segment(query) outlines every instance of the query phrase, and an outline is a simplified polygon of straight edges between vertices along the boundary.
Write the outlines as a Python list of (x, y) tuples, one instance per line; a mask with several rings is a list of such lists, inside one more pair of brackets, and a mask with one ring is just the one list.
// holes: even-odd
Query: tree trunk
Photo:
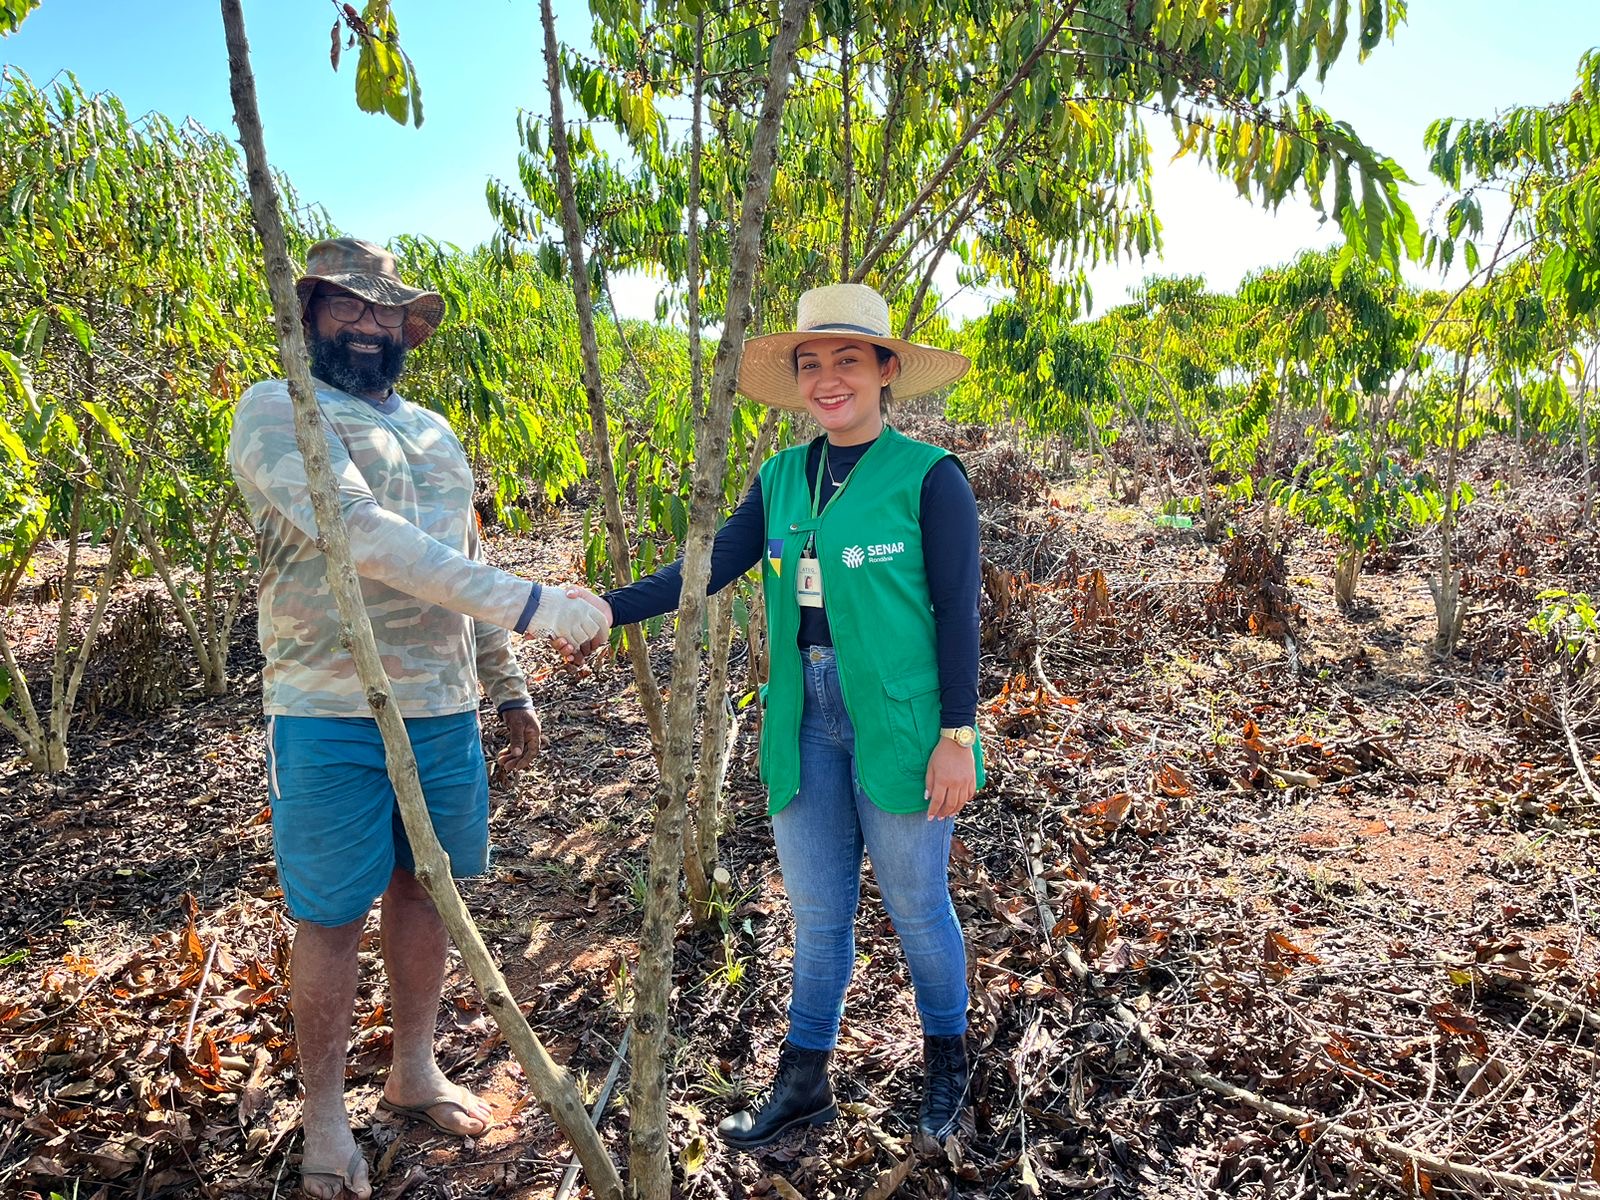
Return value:
[(82, 520), (83, 483), (75, 479), (72, 484), (71, 502), (67, 538), (67, 553), (61, 592), (58, 603), (56, 635), (51, 662), (49, 715), (44, 724), (46, 774), (53, 774), (65, 769), (67, 759), (64, 724), (66, 688), (71, 620), (77, 589), (76, 579)]
[(898, 64), (900, 78), (891, 86), (888, 82), (888, 65), (889, 53), (886, 47), (884, 56), (886, 83), (892, 89), (885, 114), (879, 126), (882, 145), (877, 168), (870, 175), (878, 180), (870, 214), (861, 229), (861, 239), (864, 244), (871, 244), (880, 232), (891, 174), (890, 164), (903, 110), (906, 91), (903, 81), (907, 73), (903, 56)]
[(1447, 657), (1452, 653), (1460, 635), (1466, 612), (1460, 593), (1462, 574), (1449, 559), (1450, 551), (1447, 544), (1441, 551), (1440, 577), (1427, 580), (1436, 608), (1436, 632), (1434, 640), (1434, 651), (1440, 657)]
[(976, 203), (981, 190), (975, 186), (959, 209), (953, 214), (948, 226), (933, 249), (905, 314), (900, 335), (902, 339), (909, 340), (918, 327), (918, 320), (938, 266), (953, 241), (956, 234), (964, 225)]
[[(593, 302), (583, 244), (583, 226), (576, 202), (569, 141), (566, 132), (553, 13), (549, 0), (541, 0), (540, 10), (544, 37), (543, 51), (551, 106), (551, 150), (555, 163), (562, 229), (569, 263), (582, 351), (582, 376), (595, 448), (596, 468), (602, 494), (609, 560), (617, 587), (632, 581), (632, 560), (613, 459), (593, 313)], [(649, 664), (648, 647), (641, 625), (625, 628), (625, 639), (641, 704), (650, 730), (652, 746), (659, 763), (663, 751), (664, 732), (660, 689)]]
[(1155, 479), (1166, 503), (1177, 516), (1177, 509), (1171, 487), (1156, 468), (1154, 452), (1151, 447), (1148, 429), (1142, 415), (1129, 400), (1124, 385), (1113, 371), (1111, 376), (1119, 401), (1120, 408), (1132, 425), (1138, 440), (1129, 485), (1122, 497), (1125, 503), (1137, 503), (1142, 495), (1146, 479)]
[(1444, 508), (1440, 524), (1441, 547), (1438, 578), (1427, 581), (1436, 606), (1435, 652), (1442, 657), (1452, 653), (1460, 634), (1466, 611), (1459, 594), (1463, 571), (1455, 567), (1453, 559), (1453, 535), (1455, 520), (1455, 497), (1462, 423), (1469, 368), (1475, 342), (1468, 347), (1461, 364), (1447, 463)]
[(1580, 451), (1580, 460), (1583, 483), (1580, 517), (1582, 523), (1586, 524), (1592, 519), (1595, 509), (1596, 480), (1591, 465), (1587, 411), (1588, 382), (1592, 374), (1600, 373), (1600, 369), (1594, 362), (1591, 354), (1590, 370), (1580, 373), (1576, 402)]
[(1084, 411), (1090, 445), (1091, 464), (1095, 453), (1099, 455), (1101, 462), (1108, 474), (1108, 490), (1114, 499), (1121, 501), (1123, 497), (1123, 491), (1119, 469), (1102, 438), (1098, 424), (1095, 420), (1092, 409), (1092, 402), (1085, 402)]
[(648, 881), (638, 969), (635, 976), (634, 1037), (629, 1105), (632, 1134), (630, 1150), (631, 1186), (637, 1200), (666, 1200), (671, 1190), (663, 1048), (666, 1040), (682, 857), (682, 826), (691, 771), (700, 643), (714, 527), (721, 510), (731, 414), (743, 339), (753, 315), (751, 303), (759, 260), (761, 231), (776, 165), (778, 140), (798, 41), (810, 9), (810, 0), (783, 0), (777, 33), (772, 42), (764, 101), (754, 134), (730, 270), (725, 315), (705, 411), (696, 415), (696, 453), (667, 725), (666, 753), (662, 767), (655, 826), (648, 854)]
[(229, 687), (228, 670), (228, 656), (234, 624), (245, 594), (247, 583), (243, 577), (234, 577), (229, 595), (224, 603), (217, 595), (217, 582), (222, 569), (218, 561), (219, 546), (226, 532), (231, 503), (226, 501), (217, 506), (206, 549), (201, 594), (205, 644), (210, 647), (210, 662), (204, 683), (206, 696), (225, 695)]
[(685, 882), (691, 917), (697, 925), (706, 922), (711, 914), (720, 822), (723, 759), (718, 752), (727, 734), (727, 680), (732, 638), (732, 588), (717, 593), (708, 602), (709, 645), (711, 658), (702, 710), (700, 751), (693, 795), (695, 799), (692, 813), (687, 814), (683, 829)]
[(1176, 438), (1181, 438), (1192, 454), (1199, 479), (1198, 494), (1204, 539), (1209, 542), (1220, 540), (1225, 519), (1222, 506), (1216, 503), (1211, 491), (1211, 466), (1197, 430), (1190, 426), (1175, 390), (1166, 376), (1154, 363), (1132, 355), (1113, 352), (1112, 360), (1121, 359), (1144, 367), (1158, 380), (1166, 396), (1172, 416)]
[(405, 728), (376, 648), (354, 567), (320, 422), (277, 197), (264, 146), (240, 0), (221, 0), (236, 121), (246, 156), (253, 216), (261, 239), (274, 310), (280, 353), (294, 408), (297, 445), (304, 459), (321, 549), (327, 558), (328, 578), (341, 618), (341, 640), (350, 650), (384, 742), (387, 765), (416, 862), (413, 874), (429, 893), (541, 1105), (570, 1139), (596, 1196), (616, 1200), (622, 1195), (620, 1178), (584, 1107), (569, 1074), (550, 1058), (524, 1018), (454, 886), (448, 860), (432, 829)]
[(1342, 610), (1347, 610), (1353, 606), (1358, 586), (1361, 569), (1364, 562), (1365, 550), (1345, 547), (1339, 550), (1333, 575), (1335, 603)]
[(18, 557), (15, 565), (8, 574), (0, 577), (0, 607), (7, 607), (12, 603), (16, 588), (27, 573), (37, 547), (44, 539), (46, 526), (42, 523), (27, 547)]
[[(705, 380), (701, 320), (701, 240), (700, 209), (703, 180), (702, 170), (704, 75), (704, 14), (696, 19), (693, 71), (690, 164), (688, 196), (687, 263), (691, 411), (697, 418), (703, 409)], [(710, 863), (700, 849), (698, 822), (684, 826), (683, 859), (688, 893), (697, 913), (708, 906), (711, 893)], [(719, 690), (716, 682), (718, 662), (725, 668), (729, 648), (720, 634), (717, 601), (713, 601), (711, 682), (708, 687), (708, 715)], [(663, 762), (658, 755), (658, 768)]]
[[(199, 668), (207, 695), (220, 695), (226, 692), (226, 643), (219, 648), (211, 635), (215, 625), (214, 614), (203, 612), (197, 616), (196, 608), (173, 571), (158, 533), (150, 523), (139, 501), (146, 462), (142, 456), (131, 480), (113, 451), (110, 456), (113, 472), (125, 503), (134, 514), (136, 532), (154, 571), (161, 581), (188, 638)], [(208, 593), (211, 582), (209, 573), (206, 580)]]
[(841, 227), (837, 280), (844, 281), (849, 279), (852, 246), (851, 207), (855, 187), (852, 132), (852, 89), (850, 39), (850, 28), (846, 24), (840, 35), (842, 104)]
[[(747, 668), (748, 691), (753, 693), (770, 678), (770, 647), (767, 635), (764, 592), (758, 588), (752, 596), (747, 632), (750, 647)], [(757, 703), (754, 708), (758, 730), (761, 718), (761, 706)]]
[[(59, 724), (51, 736), (60, 742), (62, 768), (66, 761), (65, 743), (86, 667), (104, 621), (112, 593), (121, 573), (134, 506), (129, 505), (125, 510), (112, 536), (107, 564), (96, 590), (95, 602), (80, 645), (74, 653), (70, 675), (57, 701)], [(63, 604), (69, 603), (69, 594), (64, 587)]]
[(1269, 476), (1274, 474), (1284, 409), (1286, 402), (1288, 365), (1286, 360), (1281, 366), (1277, 393), (1268, 420), (1268, 444), (1265, 465), (1265, 469)]
[(1515, 444), (1511, 477), (1509, 484), (1512, 494), (1520, 494), (1523, 482), (1523, 466), (1526, 453), (1526, 441), (1523, 418), (1523, 406), (1520, 385), (1514, 367), (1509, 375), (1514, 424), (1514, 440)]
[[(731, 713), (727, 693), (733, 633), (733, 592), (730, 587), (711, 599), (709, 617), (711, 658), (702, 722), (701, 746), (695, 789), (697, 804), (685, 834), (685, 863), (692, 918), (702, 924), (713, 916), (714, 884), (717, 873), (718, 845), (727, 762), (738, 731), (738, 717)], [(768, 408), (749, 456), (750, 467), (741, 490), (747, 490), (769, 451), (778, 423), (779, 410)], [(753, 611), (747, 628), (753, 628), (756, 619)], [(749, 640), (754, 657), (755, 638)]]
[[(237, 518), (248, 530), (248, 522), (238, 490), (230, 487), (214, 507), (205, 541), (201, 579), (197, 601), (201, 642), (207, 649), (202, 659), (205, 695), (212, 696), (226, 694), (229, 683), (227, 669), (232, 630), (249, 583), (239, 572), (229, 570), (219, 561), (221, 548), (227, 535), (231, 518)], [(186, 510), (198, 511), (200, 505), (179, 473), (172, 477), (182, 505)], [(225, 572), (233, 577), (226, 596), (219, 595), (219, 583)], [(188, 431), (194, 448), (201, 449), (201, 441), (190, 427)]]
[(0, 727), (8, 731), (18, 743), (31, 769), (40, 774), (54, 774), (65, 766), (64, 762), (51, 771), (46, 732), (32, 698), (28, 680), (16, 661), (4, 628), (4, 622), (0, 619), (0, 662), (10, 686), (7, 702), (16, 704), (18, 716), (14, 717), (0, 704)]
[(691, 142), (687, 224), (687, 271), (691, 409), (696, 416), (704, 404), (704, 371), (701, 293), (702, 287), (702, 239), (700, 215), (703, 198), (703, 107), (705, 82), (704, 59), (704, 12), (696, 18), (695, 46), (693, 72)]
[(107, 565), (95, 588), (93, 607), (78, 647), (71, 648), (72, 616), (76, 607), (78, 591), (76, 581), (82, 525), (84, 483), (74, 479), (67, 542), (67, 560), (57, 605), (56, 636), (49, 676), (49, 709), (42, 715), (35, 704), (28, 681), (16, 662), (5, 635), (0, 630), (0, 654), (21, 721), (0, 712), (0, 724), (16, 737), (32, 770), (42, 775), (56, 775), (66, 770), (70, 758), (67, 741), (84, 672), (100, 631), (115, 586), (120, 576), (127, 533), (135, 505), (124, 505), (124, 512), (112, 535)]

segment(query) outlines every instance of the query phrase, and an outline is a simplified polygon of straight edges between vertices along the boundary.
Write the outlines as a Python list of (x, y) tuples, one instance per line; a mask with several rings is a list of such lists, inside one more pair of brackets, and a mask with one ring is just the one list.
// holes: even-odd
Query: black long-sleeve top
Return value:
[[(941, 687), (941, 723), (948, 728), (975, 724), (978, 672), (979, 533), (976, 503), (970, 486), (957, 460), (948, 456), (937, 462), (924, 479), (920, 502), (924, 564), (935, 622), (937, 663)], [(708, 595), (719, 591), (758, 564), (766, 548), (766, 521), (759, 477), (718, 533), (713, 546)], [(630, 585), (604, 595), (612, 609), (614, 626), (636, 623), (676, 609), (682, 592), (681, 558)], [(828, 448), (828, 471), (823, 475), (821, 500), (824, 506), (873, 442)], [(833, 645), (826, 609), (800, 608), (799, 646)], [(817, 438), (808, 449), (806, 468), (808, 483), (816, 487), (823, 438)]]

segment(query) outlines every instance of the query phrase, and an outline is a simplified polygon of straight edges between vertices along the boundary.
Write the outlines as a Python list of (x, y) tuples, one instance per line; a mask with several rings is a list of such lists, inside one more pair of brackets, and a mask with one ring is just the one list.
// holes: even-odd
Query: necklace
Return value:
[(840, 486), (840, 482), (834, 475), (832, 469), (832, 463), (827, 463), (824, 459), (824, 469), (831, 484), (836, 491)]

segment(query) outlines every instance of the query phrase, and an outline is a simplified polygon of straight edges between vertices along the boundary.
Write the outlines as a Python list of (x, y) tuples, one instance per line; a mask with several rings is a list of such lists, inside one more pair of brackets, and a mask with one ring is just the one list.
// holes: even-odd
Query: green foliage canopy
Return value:
[(1508, 190), (1523, 247), (1539, 263), (1542, 294), (1574, 316), (1585, 316), (1600, 307), (1600, 50), (1590, 50), (1580, 60), (1576, 84), (1568, 97), (1551, 105), (1517, 107), (1488, 120), (1441, 119), (1430, 126), (1424, 139), (1431, 153), (1430, 171), (1458, 192), (1446, 209), (1444, 228), (1429, 235), (1427, 256), (1448, 266), (1459, 246), (1469, 270), (1477, 273), (1482, 256), (1478, 241), (1484, 231), (1480, 193), (1487, 188)]

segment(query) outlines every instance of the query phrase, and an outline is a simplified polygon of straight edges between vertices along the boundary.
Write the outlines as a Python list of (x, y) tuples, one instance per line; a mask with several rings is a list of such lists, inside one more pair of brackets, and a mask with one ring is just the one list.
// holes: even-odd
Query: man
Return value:
[[(390, 986), (394, 1052), (380, 1107), (469, 1138), (488, 1128), (490, 1107), (443, 1076), (432, 1043), (446, 959), (446, 929), (416, 877), (379, 737), (351, 656), (343, 647), (284, 381), (258, 383), (239, 401), (230, 446), (230, 464), (259, 536), (259, 628), (275, 856), (287, 906), (298, 924), (292, 954), (291, 996), (304, 1098), (302, 1185), (314, 1197), (370, 1196), (367, 1166), (351, 1132), (342, 1086), (357, 976), (357, 947), (369, 908), (381, 894), (382, 950)], [(436, 331), (445, 307), (439, 295), (403, 284), (386, 250), (342, 237), (314, 245), (297, 288), (326, 441), (375, 639), (411, 740), (433, 823), (457, 877), (481, 874), (487, 866), (487, 781), (477, 714), (480, 681), (505, 725), (509, 743), (499, 760), (508, 771), (530, 765), (541, 733), (507, 632), (554, 634), (577, 645), (603, 635), (606, 627), (593, 607), (558, 587), (542, 587), (482, 563), (469, 464), (447, 422), (395, 393), (407, 353)]]

